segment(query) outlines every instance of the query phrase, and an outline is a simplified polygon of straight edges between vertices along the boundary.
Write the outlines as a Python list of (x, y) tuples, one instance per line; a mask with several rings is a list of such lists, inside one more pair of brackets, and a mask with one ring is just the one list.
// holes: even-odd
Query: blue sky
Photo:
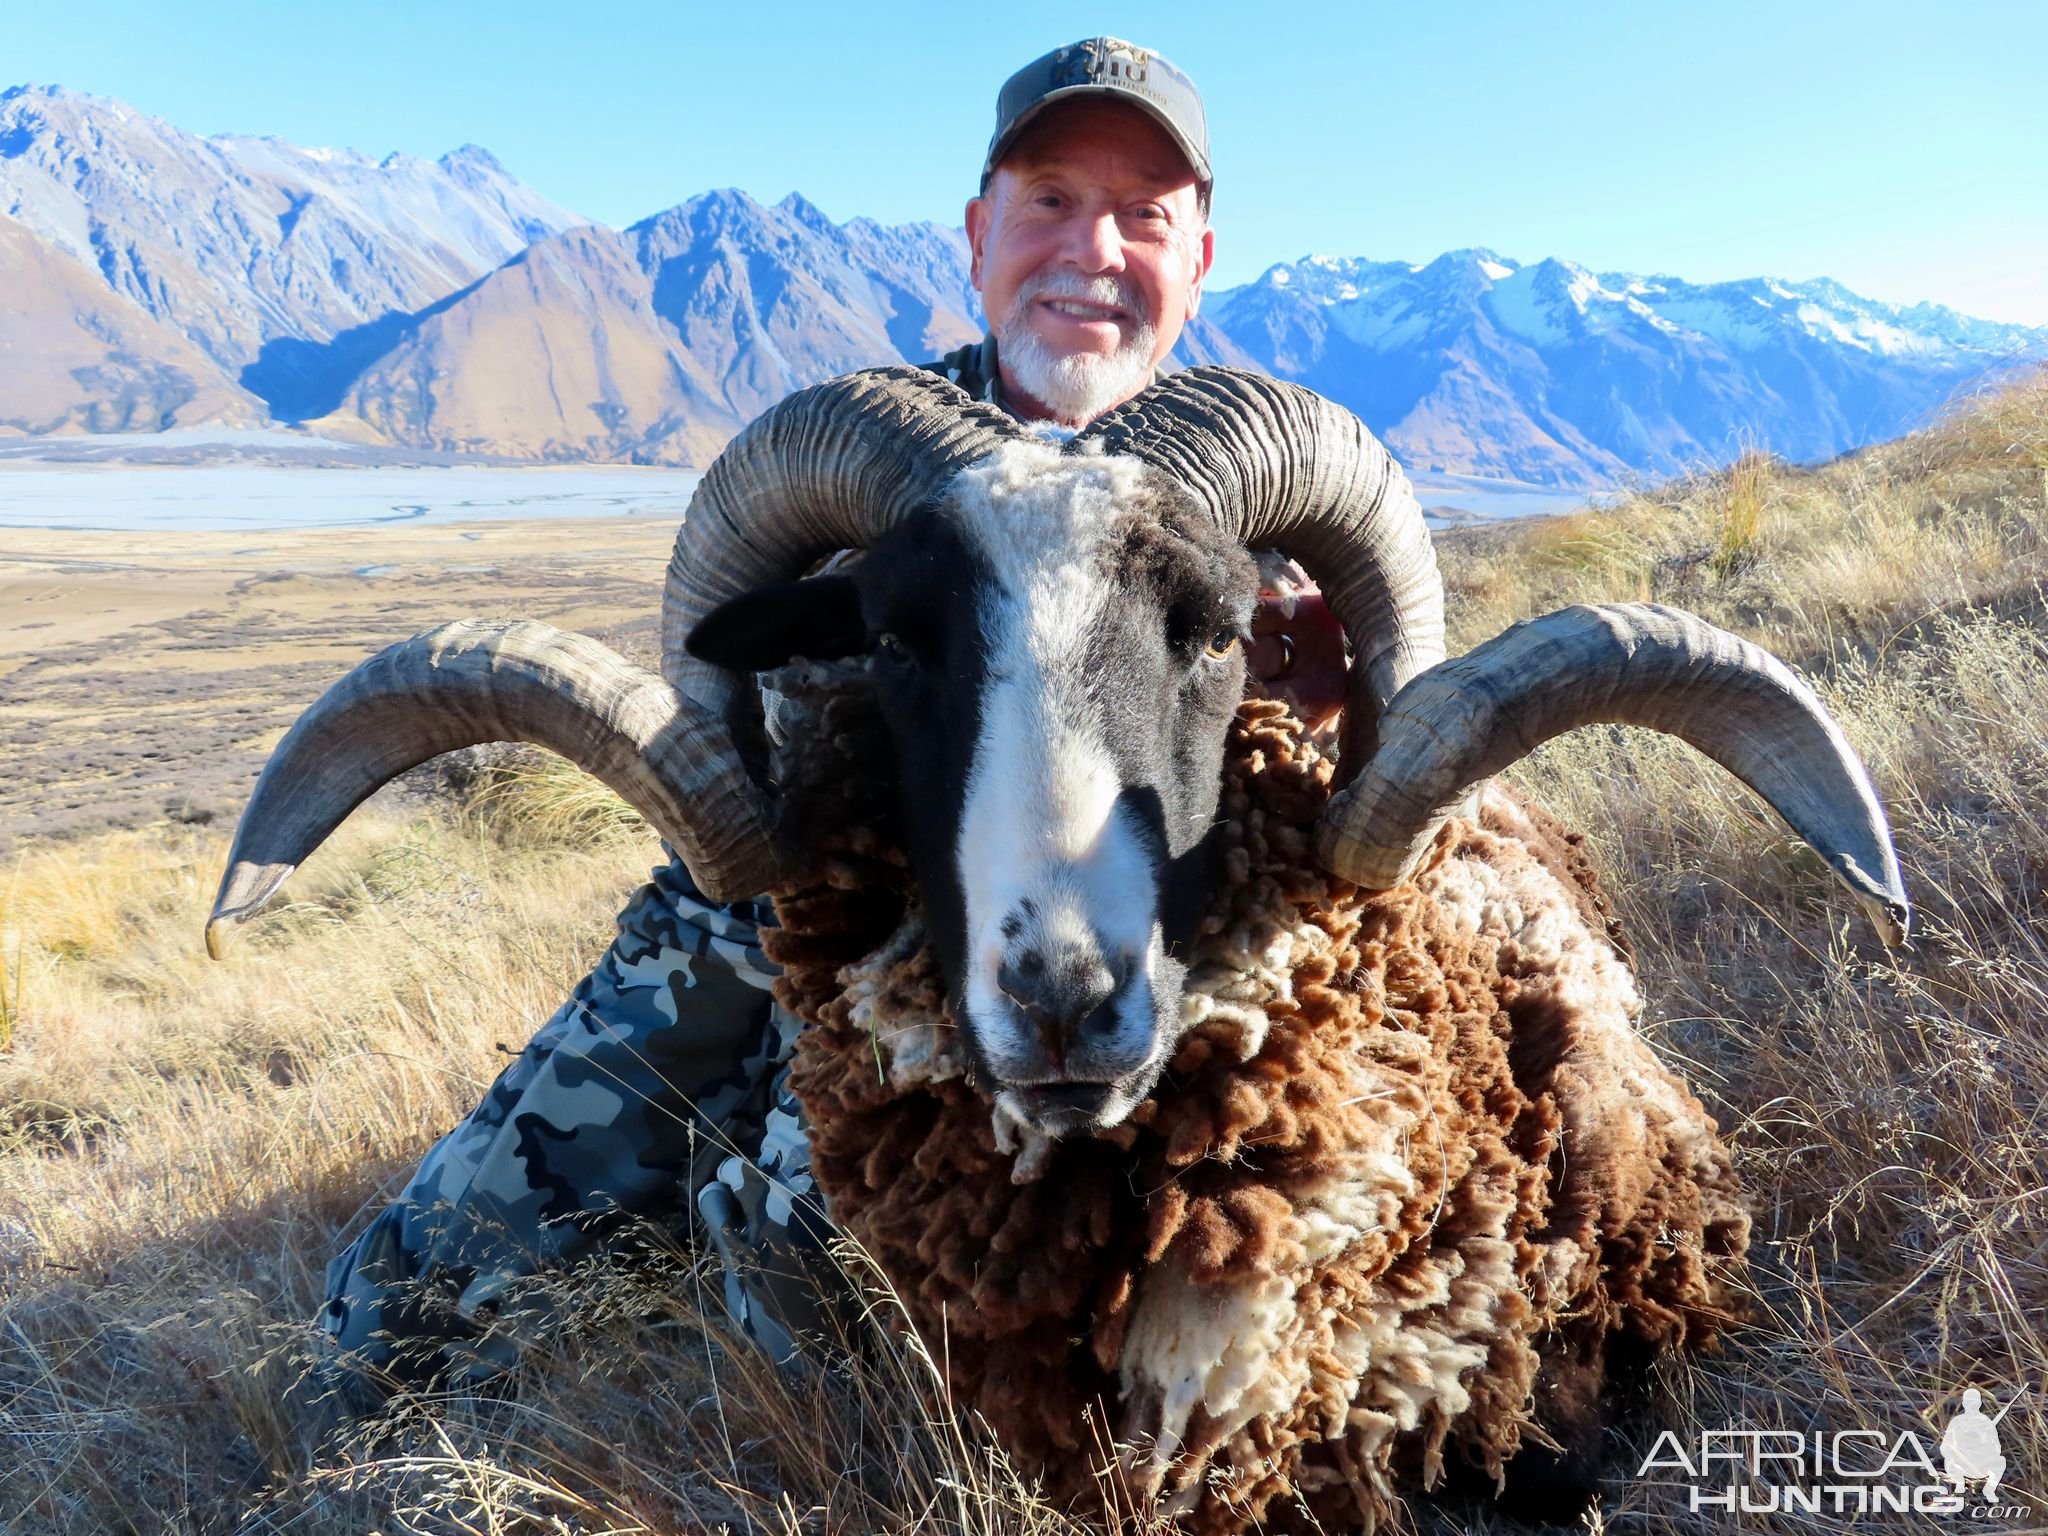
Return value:
[(957, 221), (977, 174), (998, 83), (1017, 64), (1063, 41), (1107, 31), (1158, 49), (1193, 74), (1208, 100), (1216, 166), (1217, 284), (1245, 282), (1271, 263), (1313, 252), (1422, 260), (1453, 247), (1483, 245), (1526, 262), (1557, 254), (1599, 269), (1670, 272), (1693, 279), (1831, 276), (1875, 298), (1935, 301), (1994, 318), (2048, 325), (2048, 2), (1972, 3), (1458, 4), (1075, 4), (902, 6), (452, 3), (357, 0), (345, 6), (103, 0), (87, 7), (0, 0), (0, 84), (30, 81), (113, 95), (194, 130), (270, 133), (301, 143), (431, 155), (476, 141), (550, 198), (597, 220), (623, 225), (709, 187), (735, 185), (767, 201), (799, 189), (833, 216)]

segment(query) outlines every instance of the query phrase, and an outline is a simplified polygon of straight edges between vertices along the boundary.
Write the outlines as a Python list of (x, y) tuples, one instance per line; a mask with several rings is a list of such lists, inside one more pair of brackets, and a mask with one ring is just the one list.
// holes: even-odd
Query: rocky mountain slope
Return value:
[(0, 437), (8, 433), (143, 432), (209, 423), (251, 427), (264, 420), (264, 408), (183, 335), (104, 286), (92, 271), (18, 223), (0, 217)]
[(337, 405), (393, 441), (458, 450), (486, 449), (546, 460), (600, 459), (702, 466), (743, 423), (792, 390), (851, 369), (936, 355), (982, 333), (962, 234), (933, 224), (886, 228), (861, 219), (837, 226), (799, 195), (767, 208), (735, 190), (707, 193), (620, 232), (587, 226), (541, 240), (475, 284), (409, 321), (395, 344), (359, 373)]
[[(406, 447), (557, 462), (592, 460), (701, 465), (746, 421), (790, 390), (854, 367), (932, 357), (981, 331), (962, 233), (937, 224), (836, 223), (796, 193), (770, 208), (734, 190), (705, 193), (621, 231), (586, 224), (537, 196), (474, 145), (434, 160), (299, 148), (274, 139), (196, 136), (108, 99), (21, 86), (0, 98), (0, 432), (144, 430), (209, 421), (309, 423), (325, 433)], [(1911, 428), (1975, 378), (2048, 351), (2048, 331), (1974, 321), (1935, 306), (1867, 301), (1829, 281), (1695, 284), (1467, 250), (1420, 265), (1308, 256), (1208, 298), (1178, 358), (1261, 368), (1320, 390), (1355, 410), (1416, 470), (1583, 487), (1725, 459), (1750, 442), (1795, 459), (1817, 459)]]

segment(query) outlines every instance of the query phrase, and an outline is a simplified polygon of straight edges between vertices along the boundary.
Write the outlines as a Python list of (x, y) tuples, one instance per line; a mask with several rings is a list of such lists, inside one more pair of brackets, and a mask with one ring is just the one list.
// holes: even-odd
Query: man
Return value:
[[(620, 915), (618, 940), (467, 1119), (432, 1149), (405, 1190), (330, 1268), (321, 1326), (344, 1359), (386, 1385), (448, 1375), (475, 1381), (503, 1369), (546, 1323), (516, 1282), (586, 1250), (628, 1216), (672, 1217), (690, 1199), (726, 1265), (725, 1303), (742, 1330), (783, 1359), (817, 1303), (811, 1258), (829, 1233), (810, 1189), (801, 1113), (784, 1084), (797, 1021), (772, 1004), (757, 931), (774, 920), (765, 903), (708, 904), (677, 861), (659, 869)], [(1024, 67), (1003, 86), (979, 193), (965, 209), (974, 280), (989, 318), (989, 335), (928, 367), (1024, 420), (1073, 430), (1145, 389), (1197, 310), (1214, 249), (1207, 219), (1212, 178), (1202, 104), (1190, 80), (1165, 60), (1117, 39), (1097, 38), (1056, 50)], [(1250, 665), (1313, 718), (1332, 716), (1342, 699), (1343, 635), (1299, 572), (1267, 561), (1284, 593), (1262, 613)]]

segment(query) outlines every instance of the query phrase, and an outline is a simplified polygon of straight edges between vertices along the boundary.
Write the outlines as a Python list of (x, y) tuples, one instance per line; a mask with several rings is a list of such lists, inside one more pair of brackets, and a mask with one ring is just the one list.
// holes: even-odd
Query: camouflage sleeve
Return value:
[(321, 1330), (351, 1366), (388, 1379), (419, 1380), (449, 1371), (477, 1380), (505, 1368), (542, 1319), (516, 1316), (504, 1303), (519, 1279), (578, 1255), (625, 1214), (660, 1216), (688, 1211), (691, 1198), (731, 1156), (757, 1157), (778, 1074), (794, 1044), (794, 1020), (772, 1006), (768, 990), (777, 970), (762, 956), (757, 929), (773, 919), (766, 902), (718, 906), (700, 896), (678, 860), (657, 871), (622, 911), (612, 948), (492, 1086), (477, 1109), (431, 1149), (403, 1191), (329, 1267)]

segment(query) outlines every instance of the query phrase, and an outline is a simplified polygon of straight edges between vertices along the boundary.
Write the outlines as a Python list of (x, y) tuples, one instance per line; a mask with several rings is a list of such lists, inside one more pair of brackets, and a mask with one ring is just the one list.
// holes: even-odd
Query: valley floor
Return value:
[(317, 691), (383, 645), (455, 618), (521, 616), (600, 634), (638, 661), (655, 664), (661, 583), (674, 533), (674, 519), (596, 518), (503, 523), (469, 522), (280, 532), (80, 531), (0, 527), (0, 755), (12, 768), (0, 781), (0, 858), (20, 840), (172, 820), (190, 825), (231, 825), (270, 749)]

